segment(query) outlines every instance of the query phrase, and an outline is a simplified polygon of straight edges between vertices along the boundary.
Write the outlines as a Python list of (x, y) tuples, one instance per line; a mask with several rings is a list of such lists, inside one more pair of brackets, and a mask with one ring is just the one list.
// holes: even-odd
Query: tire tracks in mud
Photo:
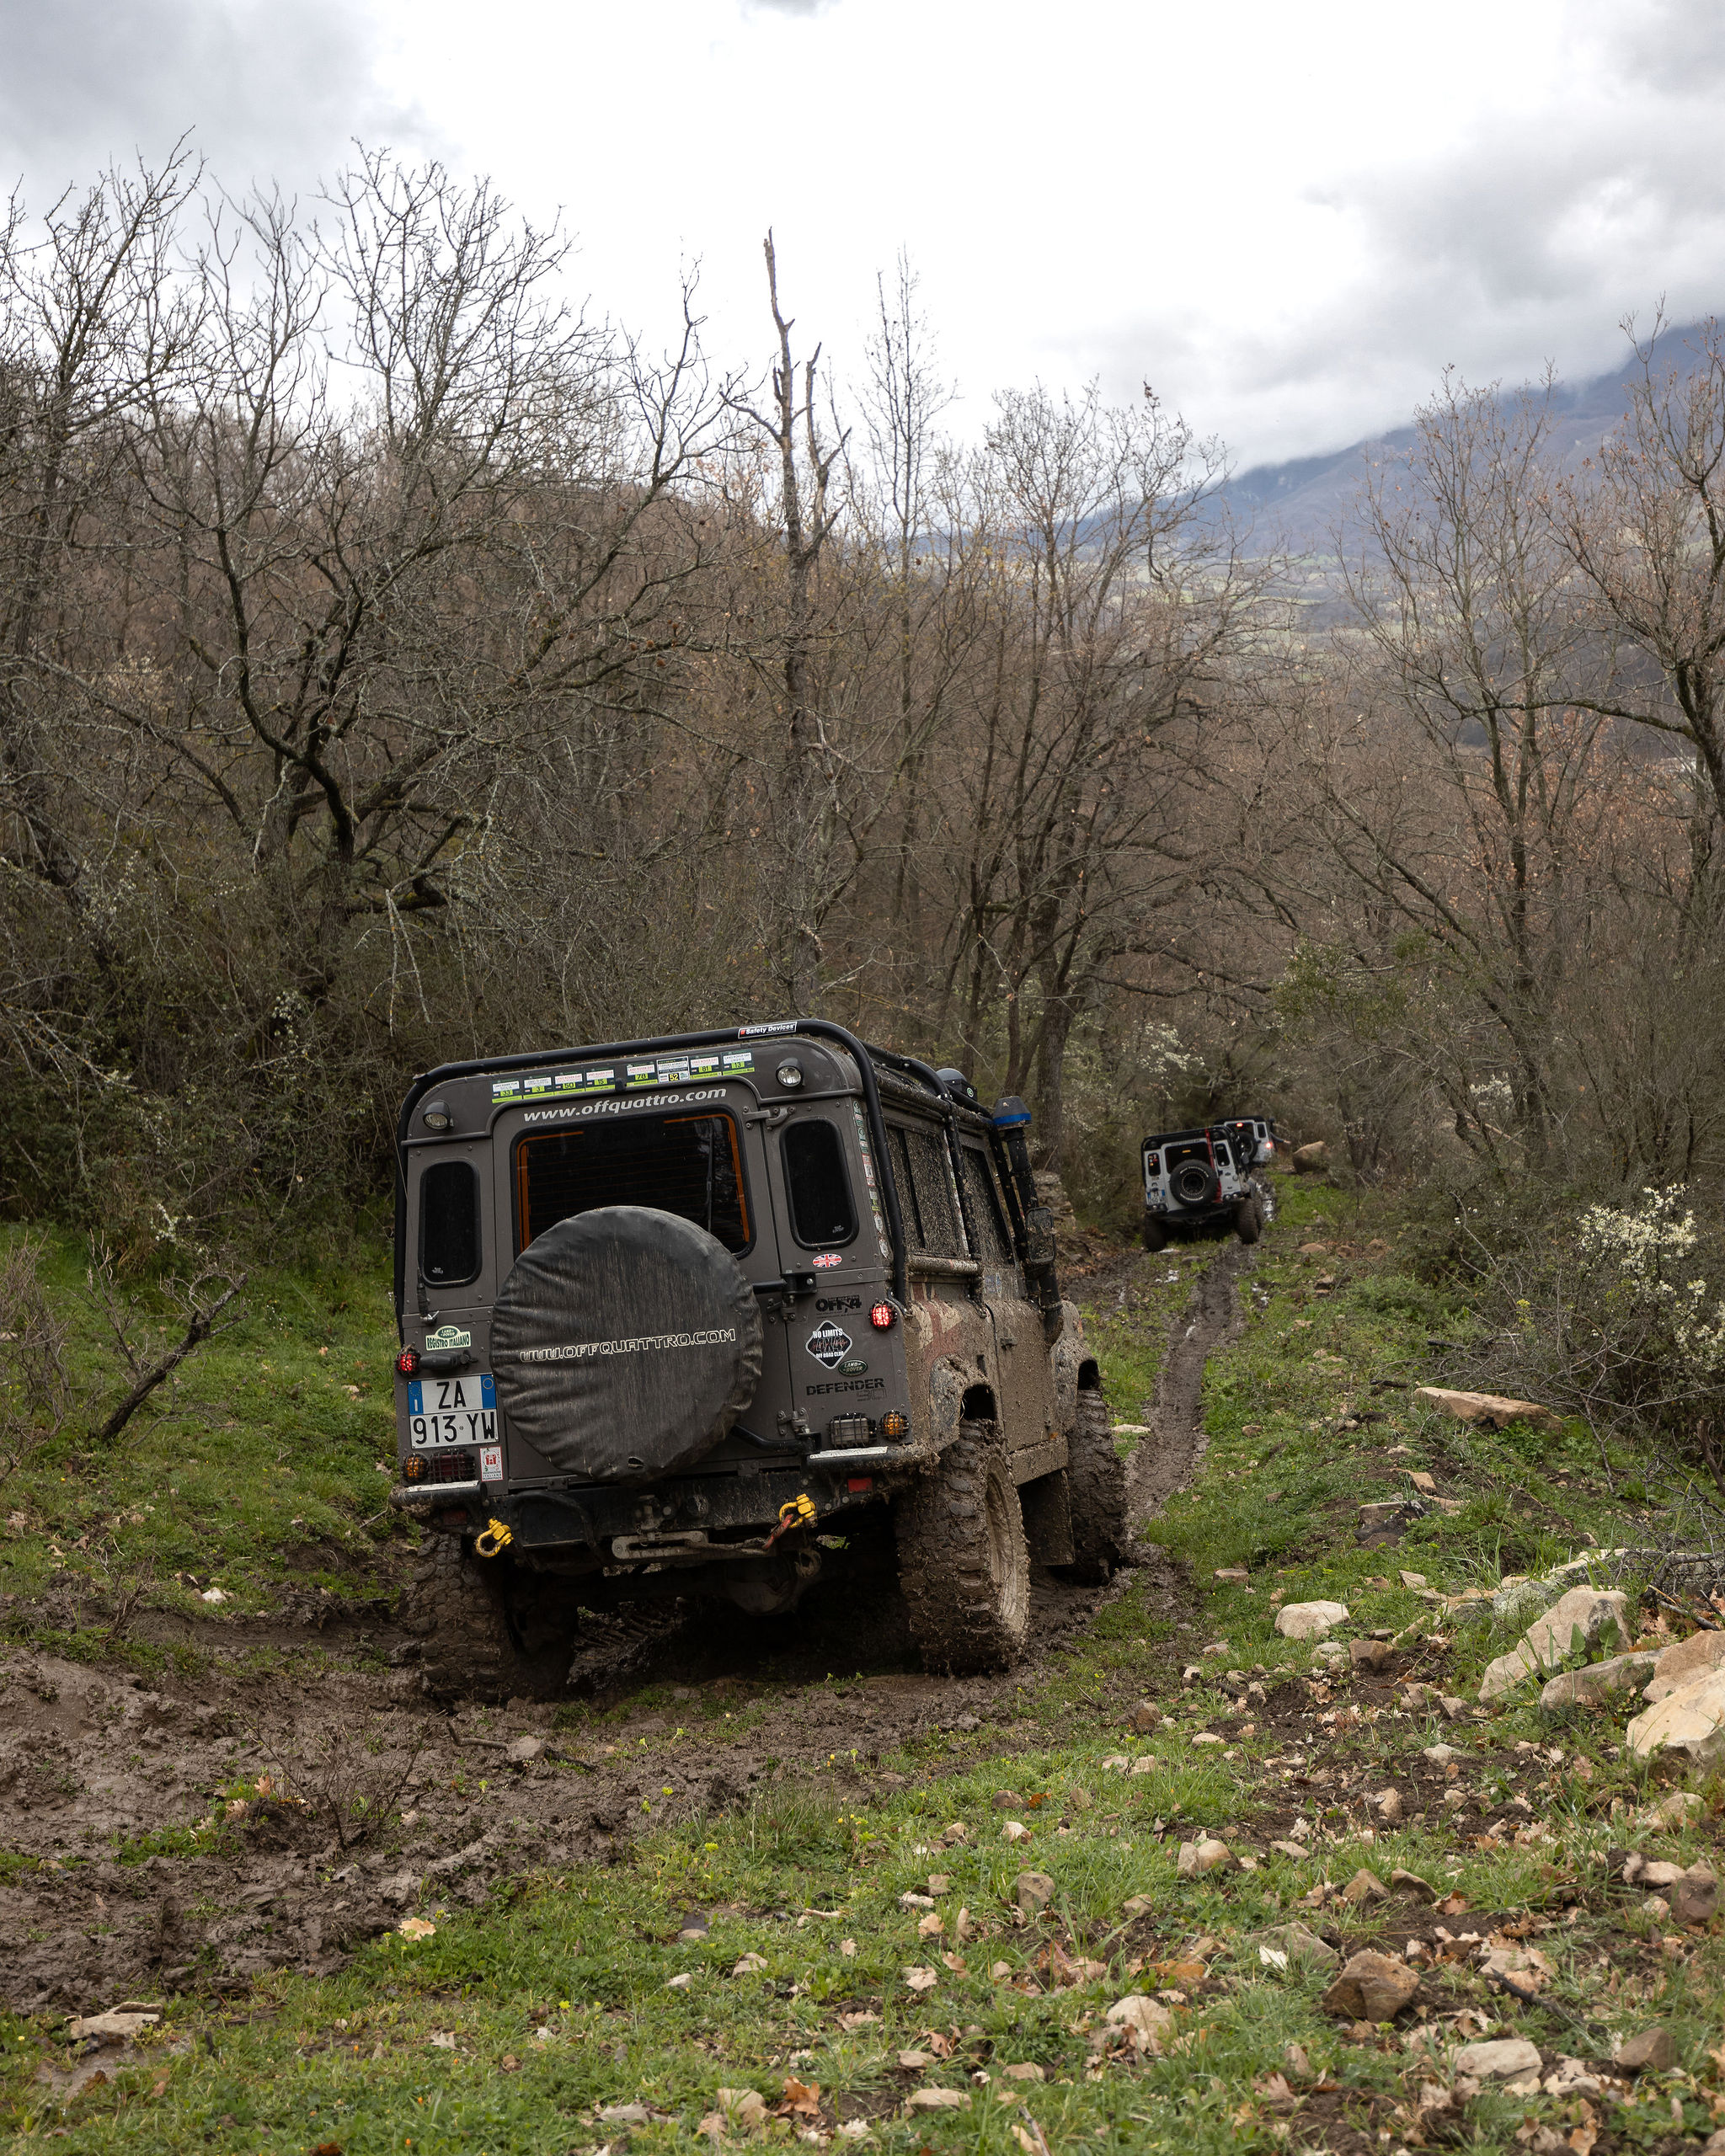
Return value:
[[(23, 1645), (0, 1652), (0, 1786), (13, 1800), (7, 1846), (40, 1861), (0, 1880), (0, 1927), (15, 1947), (0, 1970), (0, 1999), (16, 2009), (94, 2010), (143, 1987), (239, 1992), (275, 1967), (333, 1974), (356, 1947), (417, 1908), (478, 1907), (516, 1873), (619, 1861), (649, 1813), (654, 1828), (746, 1805), (785, 1780), (862, 1797), (877, 1784), (903, 1785), (880, 1762), (907, 1743), (946, 1733), (954, 1771), (976, 1756), (957, 1739), (986, 1729), (989, 1755), (1002, 1759), (1048, 1739), (1018, 1714), (1021, 1688), (1082, 1640), (1103, 1608), (1135, 1590), (1150, 1616), (1183, 1614), (1191, 1598), (1181, 1564), (1142, 1542), (1132, 1564), (1103, 1588), (1075, 1586), (1038, 1568), (1033, 1580), (1033, 1647), (1024, 1664), (1005, 1675), (953, 1679), (920, 1673), (883, 1597), (878, 1629), (855, 1598), (841, 1595), (809, 1626), (761, 1629), (759, 1622), (601, 1628), (586, 1692), (609, 1695), (611, 1709), (575, 1734), (549, 1702), (451, 1709), (425, 1699), (411, 1665), (387, 1673), (353, 1664), (256, 1678), (219, 1662), (195, 1679), (163, 1673), (158, 1692), (136, 1674), (72, 1663)], [(1204, 1268), (1170, 1337), (1146, 1437), (1129, 1465), (1129, 1497), (1140, 1525), (1191, 1479), (1204, 1454), (1199, 1414), (1205, 1363), (1238, 1329), (1235, 1283), (1250, 1254), (1231, 1246)], [(211, 1814), (211, 1792), (272, 1771), (318, 1798), (318, 1761), (294, 1765), (300, 1717), (307, 1727), (338, 1727), (345, 1752), (338, 1774), (402, 1772), (409, 1808), (374, 1840), (340, 1848), (323, 1804), (254, 1801), (225, 1836), (200, 1854), (168, 1844), (143, 1862), (121, 1860), (115, 1844)], [(740, 1726), (681, 1713), (707, 1694), (734, 1703)], [(509, 1740), (538, 1734), (546, 1756), (510, 1764)], [(1095, 1707), (1110, 1723), (1121, 1710), (1120, 1678)]]
[(1208, 1443), (1201, 1422), (1203, 1381), (1210, 1355), (1238, 1337), (1244, 1322), (1235, 1287), (1238, 1275), (1251, 1262), (1246, 1246), (1231, 1241), (1196, 1278), (1187, 1308), (1171, 1326), (1168, 1352), (1159, 1374), (1151, 1412), (1151, 1442), (1139, 1444), (1129, 1462), (1128, 1495), (1135, 1524), (1153, 1517), (1170, 1498), (1189, 1482), (1202, 1460)]

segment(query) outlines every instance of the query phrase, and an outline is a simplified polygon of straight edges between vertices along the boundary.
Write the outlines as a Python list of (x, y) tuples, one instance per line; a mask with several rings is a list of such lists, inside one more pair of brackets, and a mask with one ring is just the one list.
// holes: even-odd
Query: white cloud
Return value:
[(32, 192), (141, 144), (158, 150), (188, 125), (230, 187), (273, 171), (295, 185), (338, 161), (350, 136), (443, 149), (542, 220), (559, 204), (579, 241), (575, 274), (601, 308), (651, 334), (670, 328), (681, 263), (698, 259), (713, 339), (725, 359), (767, 353), (761, 236), (774, 227), (787, 304), (841, 370), (860, 357), (878, 271), (906, 245), (972, 427), (996, 385), (1101, 376), (1111, 395), (1134, 398), (1145, 379), (1248, 462), (1332, 446), (1401, 419), (1452, 360), (1477, 379), (1533, 375), (1549, 355), (1574, 375), (1616, 363), (1618, 316), (1666, 300), (1679, 319), (1725, 299), (1724, 14), (1712, 0), (1451, 0), (1441, 14), (1365, 0), (1238, 0), (1225, 11), (1156, 0), (1071, 0), (1060, 11), (1010, 0), (527, 0), (481, 17), (463, 0), (0, 0), (0, 161), (23, 169)]

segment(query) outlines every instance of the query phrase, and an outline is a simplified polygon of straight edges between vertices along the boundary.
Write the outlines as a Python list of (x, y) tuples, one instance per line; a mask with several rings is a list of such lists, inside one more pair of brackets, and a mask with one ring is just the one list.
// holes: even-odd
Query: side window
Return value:
[(833, 1124), (820, 1118), (792, 1124), (782, 1134), (782, 1150), (793, 1231), (798, 1244), (809, 1248), (830, 1247), (851, 1241), (857, 1230), (855, 1211), (839, 1133)]
[(969, 1256), (963, 1237), (944, 1135), (937, 1129), (917, 1124), (905, 1132), (905, 1150), (923, 1234), (922, 1248), (930, 1255), (960, 1258)]
[(919, 1252), (927, 1252), (929, 1246), (918, 1209), (905, 1131), (899, 1124), (888, 1124), (886, 1132), (895, 1184), (897, 1189), (905, 1235), (910, 1248)]
[(977, 1255), (986, 1263), (1001, 1265), (1012, 1262), (1012, 1245), (987, 1159), (981, 1150), (966, 1144), (960, 1148), (968, 1206), (982, 1246)]
[(420, 1270), (425, 1281), (445, 1287), (470, 1282), (480, 1268), (478, 1178), (473, 1165), (463, 1161), (444, 1161), (425, 1168), (419, 1182)]

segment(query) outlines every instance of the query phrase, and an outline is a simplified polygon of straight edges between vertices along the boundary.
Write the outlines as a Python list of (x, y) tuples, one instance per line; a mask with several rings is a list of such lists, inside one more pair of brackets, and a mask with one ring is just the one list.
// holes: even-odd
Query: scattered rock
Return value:
[(1144, 1994), (1127, 1994), (1107, 2009), (1106, 2022), (1129, 2030), (1135, 2047), (1152, 2056), (1161, 2056), (1163, 2041), (1174, 2032), (1174, 2016), (1169, 2009)]
[(1515, 2081), (1530, 2074), (1537, 2079), (1541, 2064), (1539, 2047), (1525, 2039), (1510, 2037), (1464, 2046), (1455, 2053), (1452, 2063), (1455, 2073), (1477, 2081)]
[(932, 2086), (913, 2090), (906, 2100), (909, 2107), (914, 2110), (933, 2111), (968, 2107), (972, 2100), (969, 2093), (948, 2088)]
[(1553, 1677), (1543, 1688), (1539, 1703), (1541, 1713), (1553, 1718), (1605, 1704), (1614, 1694), (1639, 1689), (1653, 1670), (1658, 1657), (1650, 1652), (1635, 1651)]
[(1482, 1702), (1500, 1698), (1541, 1669), (1552, 1669), (1580, 1646), (1593, 1647), (1610, 1633), (1627, 1640), (1627, 1597), (1622, 1591), (1582, 1587), (1567, 1590), (1546, 1614), (1535, 1620), (1514, 1649), (1489, 1663), (1478, 1693)]
[(1422, 1756), (1432, 1764), (1440, 1768), (1445, 1768), (1458, 1756), (1455, 1749), (1441, 1741), (1429, 1747), (1423, 1748)]
[(1562, 1428), (1561, 1418), (1549, 1408), (1533, 1402), (1498, 1396), (1429, 1386), (1418, 1386), (1414, 1390), (1457, 1418), (1468, 1422), (1482, 1422), (1500, 1430), (1512, 1422), (1524, 1421), (1541, 1428), (1554, 1431)]
[(1329, 1254), (1329, 1246), (1321, 1241), (1309, 1241), (1298, 1246), (1298, 1254), (1306, 1257), (1322, 1257)]
[(1629, 1748), (1637, 1757), (1650, 1758), (1664, 1751), (1679, 1754), (1697, 1767), (1708, 1765), (1725, 1756), (1725, 1666), (1691, 1680), (1630, 1721), (1625, 1736)]
[(68, 2032), (73, 2041), (110, 2044), (127, 2043), (142, 2031), (157, 2025), (162, 2017), (158, 2010), (118, 2009), (71, 2020)]
[(1133, 1710), (1130, 1717), (1128, 1726), (1134, 1733), (1147, 1733), (1159, 1726), (1161, 1720), (1161, 1710), (1147, 1700), (1140, 1701)]
[(1046, 2079), (1045, 2071), (1040, 2064), (1033, 2062), (1025, 2062), (1006, 2065), (1000, 2069), (1002, 2078), (1012, 2080), (1019, 2080), (1041, 2083)]
[(1662, 1651), (1657, 1657), (1653, 1678), (1642, 1694), (1648, 1705), (1655, 1704), (1700, 1678), (1725, 1666), (1725, 1630), (1699, 1631)]
[[(1389, 1891), (1380, 1879), (1368, 1868), (1359, 1869), (1342, 1892), (1342, 1899), (1358, 1907), (1369, 1902), (1390, 1898)], [(1367, 2015), (1367, 2019), (1384, 2018)]]
[(993, 1808), (1000, 1812), (1014, 1812), (1023, 1806), (1023, 1800), (1017, 1792), (1007, 1790), (996, 1791), (991, 1801)]
[(1687, 1925), (1709, 1923), (1718, 1908), (1718, 1881), (1710, 1868), (1700, 1863), (1690, 1867), (1678, 1887), (1673, 1903), (1673, 1913), (1678, 1922)]
[(1348, 1620), (1349, 1613), (1346, 1605), (1327, 1600), (1286, 1604), (1277, 1614), (1274, 1628), (1279, 1636), (1295, 1641), (1320, 1641), (1339, 1624)]
[(1374, 1808), (1386, 1822), (1391, 1825), (1400, 1823), (1405, 1817), (1405, 1807), (1399, 1791), (1392, 1786), (1383, 1790), (1371, 1800)]
[(1235, 1860), (1228, 1847), (1220, 1840), (1205, 1836), (1181, 1846), (1177, 1860), (1177, 1875), (1183, 1879), (1199, 1876), (1218, 1869), (1232, 1868)]
[(1399, 1960), (1370, 1950), (1354, 1954), (1325, 1993), (1321, 2002), (1327, 2011), (1352, 2021), (1380, 2022), (1390, 2020), (1412, 2000), (1419, 1988), (1418, 1975)]
[(1674, 1831), (1698, 1820), (1704, 1808), (1704, 1800), (1699, 1792), (1685, 1790), (1673, 1793), (1642, 1815), (1642, 1823), (1651, 1829)]
[(1351, 1641), (1348, 1646), (1349, 1659), (1353, 1667), (1372, 1672), (1381, 1671), (1387, 1666), (1393, 1655), (1393, 1641), (1372, 1639)]
[(1289, 1964), (1327, 1972), (1339, 1967), (1341, 1957), (1335, 1949), (1300, 1922), (1293, 1922), (1258, 1933), (1253, 1942), (1284, 1956)]
[(1030, 1830), (1021, 1822), (1009, 1818), (1002, 1825), (1002, 1838), (1011, 1844), (1030, 1838)]
[(1601, 2094), (1601, 2083), (1586, 2063), (1569, 2056), (1560, 2056), (1552, 2072), (1545, 2078), (1542, 2086), (1546, 2094), (1555, 2097), (1594, 2097)]
[(1676, 2044), (1668, 2030), (1658, 2025), (1619, 2044), (1614, 2054), (1614, 2063), (1626, 2071), (1637, 2073), (1647, 2070), (1661, 2071), (1675, 2066), (1678, 2057)]
[(1398, 1867), (1391, 1870), (1391, 1883), (1392, 1890), (1411, 1899), (1429, 1905), (1436, 1903), (1439, 1897), (1439, 1890), (1421, 1876)]
[(1027, 1916), (1034, 1916), (1046, 1908), (1055, 1891), (1055, 1882), (1048, 1874), (1033, 1870), (1026, 1870), (1019, 1875), (1015, 1883), (1014, 1896), (1017, 1908)]
[(1327, 1142), (1320, 1139), (1295, 1149), (1292, 1155), (1293, 1167), (1297, 1175), (1324, 1173), (1329, 1164), (1329, 1155)]
[(1424, 1470), (1407, 1470), (1408, 1480), (1414, 1488), (1423, 1495), (1434, 1497), (1436, 1493), (1436, 1484), (1432, 1476)]
[(1275, 1840), (1269, 1844), (1271, 1849), (1294, 1860), (1306, 1862), (1309, 1858), (1311, 1852), (1297, 1842), (1290, 1840)]
[(510, 1740), (505, 1755), (510, 1764), (523, 1765), (535, 1762), (545, 1755), (550, 1748), (548, 1740), (541, 1736), (524, 1734)]

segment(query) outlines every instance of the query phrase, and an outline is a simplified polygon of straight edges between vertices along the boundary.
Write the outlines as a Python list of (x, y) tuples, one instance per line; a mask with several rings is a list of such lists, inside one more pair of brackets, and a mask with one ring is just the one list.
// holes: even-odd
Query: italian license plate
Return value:
[(409, 1382), (408, 1412), (410, 1443), (415, 1449), (451, 1446), (494, 1446), (499, 1443), (494, 1378), (488, 1373), (467, 1372), (445, 1376), (428, 1376)]

